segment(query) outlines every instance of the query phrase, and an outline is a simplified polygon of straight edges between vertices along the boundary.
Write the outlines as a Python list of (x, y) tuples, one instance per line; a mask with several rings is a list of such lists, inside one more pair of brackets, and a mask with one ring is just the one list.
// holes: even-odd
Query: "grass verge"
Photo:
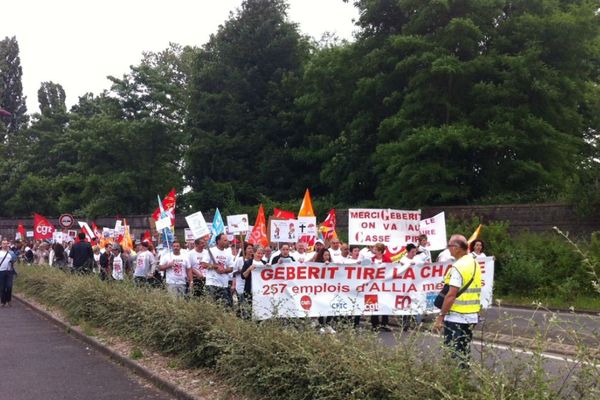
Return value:
[(266, 321), (260, 324), (239, 319), (233, 314), (214, 304), (204, 301), (185, 301), (172, 298), (163, 291), (138, 288), (126, 282), (102, 282), (92, 276), (74, 276), (46, 267), (28, 267), (19, 269), (17, 289), (41, 302), (63, 310), (70, 320), (83, 321), (143, 346), (175, 358), (189, 367), (207, 367), (215, 370), (233, 387), (251, 397), (265, 399), (454, 399), (592, 398), (600, 395), (598, 368), (586, 359), (586, 353), (582, 350), (580, 366), (569, 371), (568, 380), (548, 374), (542, 363), (514, 360), (515, 365), (474, 363), (469, 373), (455, 368), (455, 364), (437, 346), (428, 350), (409, 341), (394, 347), (386, 346), (373, 334), (342, 330), (336, 335), (320, 335), (301, 323), (287, 324), (283, 321)]

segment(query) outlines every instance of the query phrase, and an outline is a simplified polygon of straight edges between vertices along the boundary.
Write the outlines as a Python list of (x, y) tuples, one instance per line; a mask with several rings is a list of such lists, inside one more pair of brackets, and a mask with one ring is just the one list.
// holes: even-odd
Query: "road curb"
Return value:
[(102, 343), (95, 339), (86, 335), (75, 327), (57, 318), (48, 312), (38, 307), (19, 295), (13, 294), (13, 298), (16, 299), (35, 312), (64, 330), (70, 335), (83, 342), (91, 346), (100, 353), (115, 361), (119, 364), (127, 368), (159, 389), (181, 400), (201, 400), (191, 395), (175, 384), (161, 377), (140, 364), (118, 353)]

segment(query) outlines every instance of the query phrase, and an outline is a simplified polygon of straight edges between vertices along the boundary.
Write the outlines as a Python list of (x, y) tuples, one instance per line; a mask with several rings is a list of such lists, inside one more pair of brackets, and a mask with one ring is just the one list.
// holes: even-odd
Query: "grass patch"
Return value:
[[(396, 347), (383, 346), (376, 334), (340, 329), (336, 335), (320, 335), (313, 329), (299, 321), (292, 325), (277, 320), (260, 323), (238, 319), (234, 314), (208, 301), (186, 301), (173, 298), (164, 291), (139, 288), (127, 282), (103, 282), (92, 276), (75, 276), (47, 267), (20, 268), (16, 289), (41, 302), (60, 309), (73, 318), (131, 341), (142, 347), (173, 357), (174, 362), (190, 367), (208, 367), (221, 375), (231, 386), (252, 398), (296, 400), (323, 399), (362, 399), (366, 400), (409, 399), (457, 399), (594, 398), (600, 397), (598, 367), (582, 367), (568, 372), (569, 390), (565, 390), (560, 378), (546, 372), (542, 363), (533, 363), (527, 358), (507, 367), (499, 356), (496, 364), (474, 362), (468, 376), (437, 347), (427, 350), (409, 340)], [(583, 350), (578, 360), (593, 362)], [(575, 388), (581, 388), (583, 395), (579, 396)]]
[(136, 347), (132, 349), (129, 357), (133, 360), (138, 360), (142, 358), (143, 356), (143, 352), (137, 347)]

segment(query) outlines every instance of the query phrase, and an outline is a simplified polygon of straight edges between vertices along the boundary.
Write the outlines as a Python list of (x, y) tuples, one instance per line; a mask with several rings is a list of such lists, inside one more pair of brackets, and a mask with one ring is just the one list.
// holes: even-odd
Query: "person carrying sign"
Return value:
[(452, 357), (459, 359), (460, 368), (468, 368), (468, 364), (473, 328), (478, 322), (478, 314), (481, 308), (480, 300), (482, 283), (480, 266), (468, 252), (468, 244), (465, 236), (453, 234), (450, 239), (447, 247), (453, 257), (457, 260), (444, 278), (444, 283), (449, 285), (449, 292), (445, 295), (441, 311), (436, 320), (433, 327), (434, 332), (439, 332), (443, 325), (444, 331), (444, 343), (452, 349)]

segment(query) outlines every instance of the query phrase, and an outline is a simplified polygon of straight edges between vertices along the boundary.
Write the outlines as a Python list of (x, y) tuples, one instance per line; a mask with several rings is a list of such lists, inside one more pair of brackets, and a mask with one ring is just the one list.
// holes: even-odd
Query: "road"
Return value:
[(0, 382), (0, 399), (23, 400), (42, 399), (46, 400), (83, 399), (87, 400), (110, 399), (169, 399), (173, 398), (134, 376), (126, 369), (116, 364), (66, 333), (51, 322), (43, 318), (17, 301), (13, 301), (13, 307), (0, 308), (0, 359), (2, 374)]

